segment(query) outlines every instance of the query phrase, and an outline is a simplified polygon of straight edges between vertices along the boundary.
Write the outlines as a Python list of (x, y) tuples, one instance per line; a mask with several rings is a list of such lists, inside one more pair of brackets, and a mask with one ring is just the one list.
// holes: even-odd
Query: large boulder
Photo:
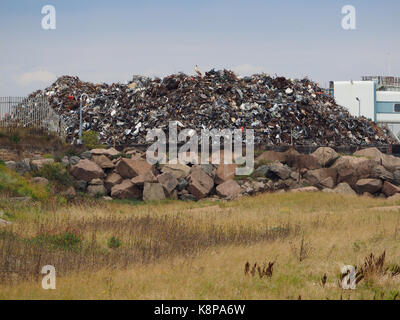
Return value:
[(31, 161), (31, 168), (34, 170), (38, 170), (42, 169), (45, 164), (52, 164), (54, 163), (54, 159), (36, 159)]
[(365, 157), (374, 160), (379, 163), (381, 161), (384, 154), (380, 152), (377, 148), (373, 147), (372, 148), (368, 148), (356, 151), (353, 155), (359, 157)]
[(80, 158), (83, 159), (87, 159), (91, 160), (92, 159), (92, 155), (90, 151), (84, 151), (84, 152), (80, 154)]
[(350, 186), (355, 187), (356, 182), (361, 179), (370, 178), (372, 174), (373, 168), (377, 165), (375, 161), (367, 158), (361, 157), (343, 156), (338, 159), (335, 162), (331, 167), (337, 170), (338, 176), (337, 183), (345, 182), (349, 184)]
[(94, 196), (104, 196), (106, 193), (107, 192), (105, 186), (101, 184), (97, 184), (95, 185), (90, 185), (87, 187), (87, 191), (89, 195)]
[(88, 182), (83, 180), (77, 180), (75, 184), (76, 187), (78, 191), (84, 192), (86, 191)]
[(140, 150), (134, 147), (128, 147), (124, 149), (124, 153), (127, 155), (129, 155), (133, 158), (134, 157), (138, 158), (142, 158), (145, 159), (146, 157), (146, 152), (142, 150)]
[(113, 157), (118, 155), (119, 154), (120, 154), (117, 150), (113, 148), (108, 148), (110, 149), (94, 149), (90, 150), (90, 152), (92, 155), (93, 156), (97, 156), (104, 155), (108, 157)]
[(339, 183), (333, 190), (335, 193), (342, 194), (356, 195), (356, 193), (350, 186), (350, 185), (344, 182), (343, 183)]
[(314, 186), (321, 188), (325, 187), (329, 188), (333, 188), (335, 186), (337, 178), (337, 172), (335, 169), (327, 168), (320, 168), (322, 169), (308, 170), (304, 176), (304, 178)]
[(283, 152), (283, 153), (285, 157), (285, 163), (288, 159), (289, 160), (296, 156), (300, 155), (300, 153), (293, 148), (288, 149), (287, 151)]
[[(235, 177), (236, 170), (238, 166), (237, 164), (219, 164), (216, 172), (215, 181), (218, 184), (220, 184)], [(200, 171), (204, 172), (203, 170)]]
[(376, 193), (381, 190), (382, 186), (382, 181), (379, 179), (361, 179), (357, 181), (356, 186), (357, 191), (362, 194), (366, 192), (372, 194)]
[(116, 166), (114, 164), (107, 156), (103, 155), (98, 155), (100, 156), (93, 156), (92, 159), (95, 163), (99, 165), (102, 169), (112, 169)]
[(400, 158), (390, 155), (385, 154), (379, 151), (377, 148), (373, 147), (374, 148), (368, 148), (360, 150), (354, 153), (355, 156), (360, 156), (365, 157), (374, 161), (378, 164), (384, 166), (387, 170), (391, 171), (395, 171), (396, 169), (400, 168)]
[(261, 166), (254, 170), (253, 176), (258, 177), (266, 177), (266, 176), (269, 171), (269, 165), (261, 165)]
[(276, 190), (274, 187), (274, 183), (271, 181), (265, 183), (261, 181), (248, 180), (246, 181), (239, 181), (238, 183), (241, 185), (242, 193), (251, 195), (256, 194), (259, 192), (262, 192), (267, 190), (270, 191)]
[(214, 183), (213, 179), (202, 170), (199, 168), (195, 168), (197, 169), (192, 170), (191, 174), (190, 174), (188, 179), (189, 181), (188, 191), (198, 199), (201, 199), (206, 197), (211, 191), (214, 185)]
[(334, 179), (332, 177), (328, 177), (324, 179), (320, 182), (319, 186), (320, 185), (321, 187), (332, 188), (334, 187), (336, 183)]
[(382, 165), (387, 169), (390, 171), (394, 171), (398, 169), (400, 169), (400, 158), (396, 157), (392, 155), (388, 155), (384, 154), (384, 156), (382, 160)]
[(6, 167), (12, 170), (16, 171), (17, 169), (17, 163), (14, 161), (9, 161), (5, 162)]
[(270, 150), (264, 152), (256, 158), (255, 162), (285, 162), (286, 157), (284, 153), (272, 151)]
[(182, 191), (187, 188), (188, 184), (189, 184), (187, 180), (185, 179), (179, 179), (178, 182), (177, 189), (178, 191)]
[(146, 183), (148, 182), (144, 183), (143, 196), (143, 200), (146, 201), (162, 200), (166, 198), (163, 186), (159, 183)]
[(152, 171), (152, 165), (145, 160), (137, 159), (126, 159), (124, 158), (119, 161), (117, 165), (116, 170), (123, 178), (128, 179), (134, 178), (134, 177), (145, 174), (148, 171)]
[(385, 181), (382, 188), (382, 193), (384, 194), (388, 197), (392, 196), (397, 193), (400, 193), (400, 187), (393, 184), (387, 181)]
[(271, 179), (279, 179), (285, 180), (289, 178), (291, 174), (291, 171), (289, 167), (280, 163), (273, 163), (267, 165), (269, 170), (268, 171), (265, 176)]
[(139, 186), (143, 186), (145, 182), (150, 183), (157, 183), (158, 181), (152, 171), (146, 171), (145, 173), (135, 177), (131, 179), (131, 182), (135, 185)]
[(61, 193), (64, 197), (66, 197), (70, 199), (74, 198), (77, 194), (75, 188), (72, 186), (71, 186)]
[(161, 172), (163, 173), (167, 173), (167, 172), (171, 174), (177, 179), (186, 178), (190, 173), (191, 169), (189, 166), (182, 164), (167, 164), (163, 166), (162, 165)]
[(64, 156), (61, 161), (61, 162), (63, 166), (67, 167), (71, 164), (70, 163), (68, 156)]
[(393, 182), (394, 180), (394, 174), (386, 169), (384, 166), (380, 165), (376, 165), (372, 170), (371, 174), (371, 178), (380, 179), (386, 181)]
[(163, 186), (168, 195), (176, 188), (178, 184), (178, 180), (170, 173), (168, 171), (157, 176), (157, 179), (159, 183)]
[(287, 187), (284, 188), (286, 189), (292, 189), (301, 188), (303, 185), (298, 182), (298, 181), (291, 178), (290, 178), (286, 180), (284, 180), (284, 182)]
[(104, 173), (102, 169), (96, 163), (92, 161), (87, 159), (82, 159), (84, 160), (80, 160), (77, 164), (72, 167), (70, 172), (72, 176), (73, 176), (78, 180), (82, 180), (88, 182), (96, 178), (100, 178), (101, 180), (104, 176)]
[(69, 164), (71, 164), (73, 166), (77, 164), (81, 159), (80, 157), (76, 156), (71, 156), (69, 159)]
[(224, 198), (229, 199), (233, 199), (237, 197), (240, 193), (241, 192), (241, 188), (237, 182), (233, 180), (229, 180), (217, 186), (216, 190), (218, 195)]
[(310, 170), (316, 169), (321, 167), (321, 166), (316, 159), (316, 158), (310, 155), (304, 154), (288, 153), (286, 156), (286, 164), (290, 167), (298, 169), (302, 169), (304, 168)]
[(104, 183), (102, 179), (96, 178), (94, 179), (92, 179), (89, 183), (89, 185), (104, 185)]
[(121, 183), (122, 183), (123, 179), (119, 174), (115, 173), (110, 173), (106, 178), (104, 184), (107, 190), (110, 191), (111, 191), (112, 187)]
[(319, 147), (318, 149), (314, 151), (311, 155), (316, 159), (320, 166), (324, 167), (328, 167), (332, 165), (339, 156), (339, 154), (333, 149), (329, 147)]
[(28, 158), (26, 158), (22, 160), (17, 162), (16, 165), (16, 171), (19, 173), (27, 173), (32, 171), (32, 166), (31, 168), (30, 159)]
[(398, 193), (394, 194), (394, 195), (387, 198), (388, 201), (400, 201), (400, 193)]
[(398, 169), (394, 171), (393, 174), (393, 183), (400, 186), (400, 169)]
[(142, 193), (140, 189), (136, 186), (129, 180), (125, 180), (120, 184), (118, 184), (112, 187), (111, 191), (111, 195), (113, 198), (126, 199), (139, 199), (142, 197)]
[[(212, 178), (214, 179), (216, 174), (216, 169), (217, 169), (214, 165), (210, 164), (200, 164), (202, 165), (198, 165), (201, 169), (202, 170), (206, 173)], [(194, 167), (196, 167), (195, 165)]]
[(34, 177), (32, 180), (33, 183), (36, 184), (43, 186), (47, 186), (49, 183), (48, 179), (47, 179), (43, 177)]

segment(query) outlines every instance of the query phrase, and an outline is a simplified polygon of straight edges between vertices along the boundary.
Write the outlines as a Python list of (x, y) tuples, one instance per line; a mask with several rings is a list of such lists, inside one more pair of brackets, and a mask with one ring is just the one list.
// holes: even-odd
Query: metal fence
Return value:
[(27, 99), (29, 98), (17, 97), (0, 97), (0, 127), (12, 129), (17, 128), (32, 128), (58, 134), (60, 137), (65, 138), (66, 130), (66, 125), (59, 115), (52, 109), (46, 97), (40, 96), (42, 97)]

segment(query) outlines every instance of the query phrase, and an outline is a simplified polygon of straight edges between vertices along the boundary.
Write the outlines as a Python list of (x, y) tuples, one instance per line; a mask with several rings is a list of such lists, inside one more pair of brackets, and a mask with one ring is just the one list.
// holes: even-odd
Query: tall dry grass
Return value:
[[(400, 211), (396, 206), (384, 211), (378, 207), (397, 205), (385, 200), (317, 193), (313, 194), (269, 194), (222, 203), (202, 202), (196, 203), (168, 202), (140, 205), (118, 202), (113, 203), (93, 202), (88, 205), (84, 202), (52, 211), (41, 209), (31, 212), (18, 210), (11, 215), (14, 225), (1, 233), (0, 240), (0, 267), (1, 273), (0, 298), (135, 299), (296, 299), (300, 296), (304, 299), (393, 299), (400, 290), (400, 277), (396, 270), (400, 263)], [(338, 285), (341, 265), (348, 264), (362, 266), (370, 254), (380, 256), (384, 250), (386, 255), (380, 272), (361, 280), (356, 290), (344, 292)], [(39, 268), (46, 264), (55, 265), (57, 272), (57, 289), (52, 291), (41, 290)], [(248, 261), (252, 268), (256, 261), (259, 268), (253, 277), (244, 274), (244, 267)], [(108, 244), (111, 236), (121, 241), (121, 247), (109, 248)], [(73, 236), (66, 235), (66, 227)]]

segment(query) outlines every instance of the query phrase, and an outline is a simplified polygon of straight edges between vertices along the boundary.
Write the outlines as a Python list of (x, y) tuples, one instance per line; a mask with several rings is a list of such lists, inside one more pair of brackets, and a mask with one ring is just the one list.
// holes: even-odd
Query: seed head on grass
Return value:
[(327, 274), (325, 273), (321, 279), (322, 288), (323, 287), (324, 287), (326, 283), (327, 279)]
[(257, 265), (257, 263), (255, 263), (252, 268), (251, 273), (252, 277), (254, 277), (256, 271)]
[(250, 266), (249, 262), (246, 262), (245, 267), (244, 275), (245, 273), (246, 277), (248, 275), (250, 270)]

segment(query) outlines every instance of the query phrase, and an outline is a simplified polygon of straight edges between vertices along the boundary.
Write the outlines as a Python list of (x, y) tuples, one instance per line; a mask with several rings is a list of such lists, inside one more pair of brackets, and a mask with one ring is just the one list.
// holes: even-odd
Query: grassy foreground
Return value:
[[(400, 274), (396, 274), (400, 264), (400, 205), (383, 199), (320, 193), (287, 194), (266, 194), (230, 202), (209, 202), (187, 203), (175, 201), (144, 204), (117, 201), (109, 202), (96, 201), (77, 203), (68, 206), (51, 208), (38, 204), (28, 207), (10, 205), (5, 199), (1, 203), (6, 218), (15, 224), (0, 229), (0, 299), (299, 299), (400, 299)], [(341, 267), (346, 264), (361, 266), (369, 254), (380, 255), (386, 251), (383, 270), (375, 270), (362, 279), (355, 290), (342, 290), (338, 285)], [(40, 268), (46, 264), (54, 265), (57, 272), (57, 290), (42, 290)], [(255, 263), (262, 268), (275, 261), (271, 277), (259, 277), (258, 273), (245, 275), (246, 262), (252, 267)], [(321, 279), (326, 273), (326, 283), (322, 286)]]

